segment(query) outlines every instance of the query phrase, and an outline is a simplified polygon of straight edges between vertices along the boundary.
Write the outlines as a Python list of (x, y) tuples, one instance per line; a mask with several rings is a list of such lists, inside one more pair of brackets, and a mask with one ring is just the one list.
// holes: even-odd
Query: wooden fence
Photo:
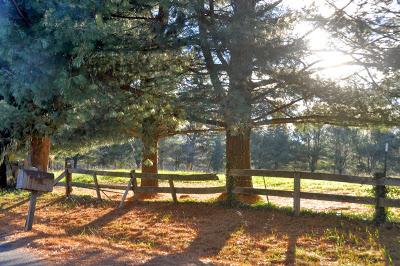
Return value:
[[(66, 187), (66, 195), (69, 196), (72, 191), (72, 187), (78, 187), (82, 188), (95, 189), (99, 199), (101, 199), (101, 191), (106, 189), (121, 190), (125, 190), (121, 203), (121, 207), (126, 198), (129, 191), (131, 190), (135, 193), (170, 193), (174, 202), (178, 202), (176, 194), (210, 194), (226, 192), (226, 186), (212, 187), (175, 187), (174, 181), (211, 181), (218, 180), (218, 176), (215, 174), (192, 174), (188, 175), (168, 174), (138, 173), (134, 171), (128, 172), (102, 171), (71, 168), (66, 168), (64, 172), (59, 177), (55, 179), (54, 185)], [(170, 187), (141, 187), (137, 186), (137, 178), (144, 179), (155, 179), (168, 181)], [(106, 176), (127, 178), (127, 185), (119, 184), (99, 184), (96, 176)], [(84, 174), (93, 176), (93, 183), (72, 182), (72, 176), (74, 174)], [(67, 182), (60, 182), (65, 177)]]
[(253, 188), (233, 188), (233, 193), (238, 193), (256, 195), (266, 195), (293, 198), (293, 209), (295, 214), (298, 215), (300, 211), (300, 203), (301, 199), (306, 199), (341, 202), (374, 205), (379, 208), (382, 207), (400, 207), (400, 199), (389, 199), (381, 197), (366, 197), (345, 195), (341, 195), (321, 193), (301, 192), (301, 179), (308, 180), (330, 181), (366, 185), (371, 185), (376, 187), (395, 186), (400, 187), (400, 178), (380, 177), (375, 178), (355, 176), (318, 173), (283, 171), (279, 171), (263, 169), (254, 170), (248, 169), (234, 169), (229, 172), (230, 178), (240, 178), (252, 176), (258, 176), (284, 178), (289, 178), (294, 180), (294, 187), (293, 191), (276, 190)]
[[(293, 198), (293, 209), (296, 216), (300, 213), (301, 199), (305, 199), (340, 202), (375, 205), (376, 210), (389, 207), (400, 207), (400, 199), (389, 199), (380, 196), (374, 197), (343, 195), (325, 193), (301, 192), (301, 180), (313, 180), (337, 182), (365, 185), (370, 185), (381, 189), (387, 186), (400, 186), (400, 179), (394, 178), (377, 176), (376, 178), (334, 174), (285, 171), (281, 171), (262, 169), (253, 170), (251, 169), (234, 169), (229, 171), (228, 180), (252, 176), (272, 177), (293, 179), (294, 185), (293, 191), (266, 189), (246, 187), (230, 187), (229, 185), (216, 187), (175, 187), (174, 181), (207, 181), (218, 180), (217, 174), (193, 174), (189, 175), (167, 174), (137, 173), (135, 171), (127, 172), (121, 172), (90, 170), (71, 168), (66, 168), (64, 172), (55, 180), (54, 185), (62, 186), (66, 187), (66, 192), (67, 196), (71, 194), (72, 186), (82, 188), (95, 189), (97, 193), (97, 197), (101, 200), (101, 192), (106, 189), (119, 190), (125, 190), (120, 206), (122, 207), (129, 191), (131, 190), (135, 193), (170, 193), (174, 201), (177, 202), (177, 198), (176, 194), (210, 194), (219, 193), (238, 194), (263, 195)], [(155, 179), (168, 181), (170, 187), (141, 187), (137, 186), (137, 178), (146, 179)], [(96, 176), (106, 176), (127, 178), (127, 184), (99, 184)], [(72, 174), (84, 174), (93, 176), (93, 183), (72, 182)], [(65, 176), (66, 182), (60, 182)]]

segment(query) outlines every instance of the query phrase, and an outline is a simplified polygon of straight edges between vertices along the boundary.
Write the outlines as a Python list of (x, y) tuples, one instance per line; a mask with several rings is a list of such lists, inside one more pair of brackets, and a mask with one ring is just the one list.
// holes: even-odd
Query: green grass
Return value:
[(6, 189), (4, 190), (0, 190), (0, 205), (4, 205), (1, 207), (5, 208), (10, 206), (6, 206), (6, 204), (13, 203), (15, 203), (21, 200), (25, 199), (29, 196), (29, 192), (27, 191), (11, 189), (10, 190)]

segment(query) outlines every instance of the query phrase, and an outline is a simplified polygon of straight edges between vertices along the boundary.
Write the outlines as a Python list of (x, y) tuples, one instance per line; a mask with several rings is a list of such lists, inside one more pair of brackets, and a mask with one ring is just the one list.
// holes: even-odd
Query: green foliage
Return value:
[(210, 162), (211, 168), (214, 172), (218, 172), (222, 170), (224, 166), (224, 150), (222, 144), (221, 136), (217, 136), (216, 138), (215, 136), (214, 144), (212, 148), (211, 160)]
[[(145, 27), (140, 28), (138, 23), (117, 17), (118, 13), (130, 8), (143, 15), (148, 11), (141, 7), (144, 3), (131, 4), (127, 1), (111, 2), (105, 3), (97, 1), (16, 1), (16, 7), (10, 2), (1, 2), (2, 9), (0, 39), (0, 115), (2, 119), (0, 129), (11, 130), (14, 138), (21, 141), (29, 139), (32, 134), (55, 135), (56, 149), (62, 150), (66, 155), (90, 149), (103, 143), (113, 143), (136, 136), (151, 138), (169, 133), (177, 127), (182, 116), (180, 105), (175, 100), (175, 93), (180, 74), (185, 68), (190, 58), (181, 56), (179, 51), (168, 53), (157, 51), (143, 51), (143, 45), (150, 43), (157, 34), (156, 30)], [(115, 135), (115, 129), (121, 132)]]
[(397, 30), (400, 20), (398, 2), (387, 0), (373, 0), (366, 2), (361, 0), (357, 0), (351, 2), (343, 8), (333, 4), (329, 7), (336, 13), (329, 19), (329, 23), (326, 22), (328, 18), (322, 17), (320, 19), (324, 27), (336, 37), (341, 43), (337, 45), (343, 44), (351, 49), (359, 51), (363, 56), (357, 58), (359, 63), (371, 71), (397, 71), (400, 67), (400, 60), (398, 50), (398, 42), (400, 35)]
[(265, 130), (259, 130), (254, 132), (252, 138), (252, 153), (253, 163), (256, 168), (279, 169), (283, 167), (289, 163), (293, 158), (293, 152), (290, 147), (289, 133), (287, 128), (284, 126), (273, 126), (268, 128)]
[(314, 172), (318, 167), (319, 162), (325, 154), (324, 146), (326, 145), (327, 141), (324, 142), (324, 136), (326, 133), (324, 128), (320, 125), (301, 125), (296, 128), (295, 135), (300, 145), (297, 145), (296, 149), (297, 155), (304, 158), (307, 162), (309, 171)]
[[(2, 110), (2, 115), (6, 117), (0, 128), (11, 130), (15, 139), (22, 140), (29, 138), (32, 134), (45, 135), (52, 135), (65, 121), (65, 111), (69, 105), (67, 96), (76, 89), (82, 88), (84, 81), (73, 74), (73, 68), (70, 64), (72, 59), (77, 56), (74, 46), (77, 42), (82, 41), (84, 37), (71, 26), (80, 15), (73, 16), (62, 25), (58, 24), (53, 24), (53, 20), (68, 11), (73, 4), (59, 8), (63, 4), (50, 1), (17, 1), (15, 6), (12, 1), (1, 2), (3, 15), (1, 20), (0, 51), (1, 64), (0, 79), (0, 96), (2, 100), (2, 107), (7, 109), (14, 108), (14, 112), (5, 113), (6, 110)], [(78, 5), (73, 8), (77, 11), (83, 11), (84, 5)]]
[[(383, 171), (385, 154), (384, 150), (386, 141), (389, 143), (388, 161), (388, 176), (399, 176), (400, 168), (397, 162), (400, 157), (399, 149), (400, 145), (400, 134), (396, 131), (380, 131), (328, 126), (320, 127), (313, 126), (290, 128), (292, 127), (275, 126), (260, 130), (255, 130), (251, 137), (252, 168), (282, 169), (327, 172), (371, 176), (374, 172)], [(197, 170), (207, 172), (213, 171), (219, 172), (224, 170), (224, 159), (225, 155), (224, 148), (225, 142), (221, 135), (203, 134), (195, 138), (186, 135), (169, 137), (161, 140), (158, 147), (159, 169), (180, 170)], [(104, 146), (95, 147), (90, 151), (83, 153), (82, 162), (99, 167), (109, 167), (140, 168), (142, 156), (142, 142), (138, 139), (134, 139)], [(59, 152), (60, 156), (67, 155)]]

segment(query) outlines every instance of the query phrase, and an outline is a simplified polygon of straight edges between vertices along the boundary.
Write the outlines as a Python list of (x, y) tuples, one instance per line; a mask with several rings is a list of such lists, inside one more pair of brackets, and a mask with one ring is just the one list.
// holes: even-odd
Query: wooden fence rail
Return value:
[[(214, 194), (227, 192), (225, 186), (221, 186), (219, 187), (176, 187), (175, 189), (177, 194)], [(170, 187), (136, 187), (134, 192), (145, 193), (171, 193)], [(125, 190), (127, 185), (108, 184), (99, 184), (99, 189)], [(93, 189), (96, 189), (96, 186), (94, 184), (78, 182), (73, 182), (70, 184), (74, 187)], [(59, 182), (56, 186), (65, 187), (67, 183), (63, 182)]]
[(280, 171), (265, 169), (258, 169), (254, 170), (250, 169), (234, 169), (229, 172), (229, 176), (239, 178), (254, 176), (258, 176), (284, 178), (289, 178), (294, 179), (294, 191), (275, 190), (252, 188), (240, 188), (238, 187), (233, 190), (234, 193), (239, 193), (255, 195), (267, 195), (293, 198), (293, 208), (295, 215), (298, 215), (300, 211), (300, 199), (307, 199), (329, 201), (375, 205), (379, 207), (400, 207), (400, 199), (393, 199), (355, 196), (305, 192), (301, 192), (301, 179), (311, 180), (340, 182), (347, 183), (365, 185), (371, 185), (376, 187), (393, 186), (400, 187), (400, 179), (387, 177), (377, 178), (343, 175), (320, 173), (313, 173), (297, 171)]
[(400, 186), (400, 179), (387, 177), (379, 179), (374, 179), (371, 177), (365, 177), (345, 175), (332, 174), (322, 173), (314, 173), (298, 171), (284, 171), (264, 169), (232, 169), (228, 175), (241, 177), (258, 176), (272, 177), (285, 178), (294, 178), (295, 174), (299, 175), (301, 179), (315, 180), (324, 181), (331, 181), (349, 183), (367, 185), (381, 185), (396, 186)]
[[(178, 181), (204, 181), (219, 180), (217, 174), (192, 174), (188, 175), (170, 174), (166, 174), (144, 173), (135, 173), (136, 178), (147, 179), (152, 179), (167, 180), (171, 179)], [(130, 178), (130, 172), (103, 171), (95, 170), (90, 170), (75, 168), (69, 168), (66, 170), (70, 173), (84, 174), (91, 175), (103, 176), (118, 177), (123, 177)]]

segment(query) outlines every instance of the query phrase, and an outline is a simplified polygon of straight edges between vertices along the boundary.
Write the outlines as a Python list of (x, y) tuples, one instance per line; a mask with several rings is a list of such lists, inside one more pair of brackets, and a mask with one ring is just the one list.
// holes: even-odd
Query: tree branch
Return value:
[(157, 17), (152, 17), (136, 16), (129, 16), (118, 14), (111, 14), (111, 17), (118, 18), (134, 20), (156, 20), (156, 21), (160, 19)]
[(30, 20), (24, 15), (22, 11), (19, 7), (15, 0), (11, 0), (16, 10), (19, 15), (24, 21), (27, 26), (30, 26)]

